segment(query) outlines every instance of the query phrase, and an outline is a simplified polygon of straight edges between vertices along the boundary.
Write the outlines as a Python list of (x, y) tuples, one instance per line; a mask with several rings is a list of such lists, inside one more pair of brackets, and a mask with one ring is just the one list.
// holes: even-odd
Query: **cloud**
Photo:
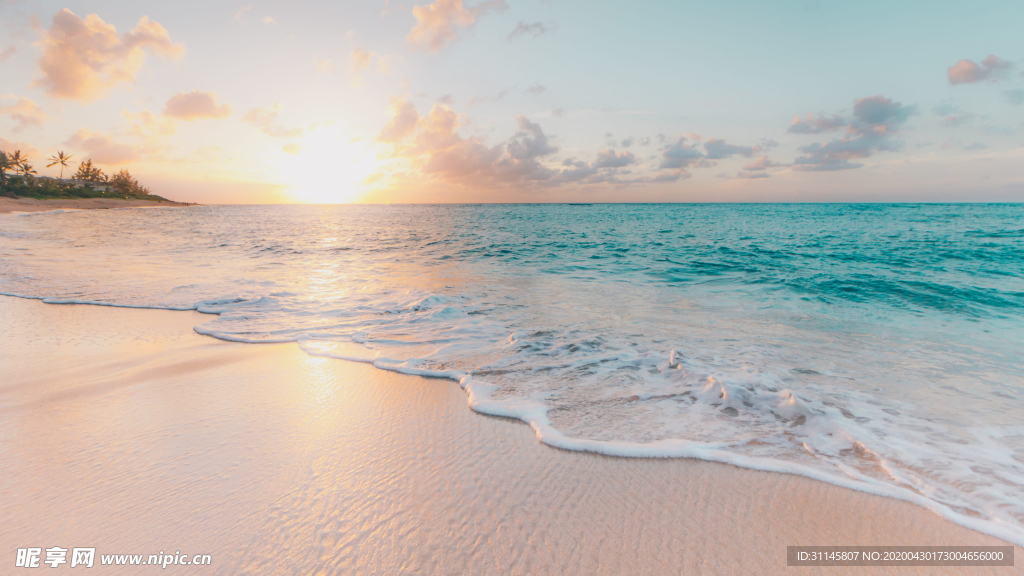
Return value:
[(292, 155), (296, 155), (301, 150), (300, 146), (296, 143), (292, 142), (282, 147), (282, 151), (288, 154)]
[(143, 16), (133, 30), (119, 36), (114, 26), (107, 24), (95, 14), (90, 14), (83, 20), (66, 8), (54, 15), (50, 30), (38, 29), (43, 54), (38, 63), (42, 76), (34, 81), (32, 86), (44, 88), (50, 96), (82, 101), (95, 100), (117, 84), (134, 82), (144, 62), (146, 49), (157, 56), (173, 59), (180, 58), (184, 51), (183, 45), (172, 42), (165, 27)]
[(1013, 65), (991, 54), (979, 64), (967, 59), (963, 59), (947, 69), (947, 77), (951, 85), (974, 83), (985, 81), (996, 81)]
[(5, 49), (0, 45), (0, 61), (5, 61), (12, 57), (17, 51), (17, 46), (12, 44), (9, 48)]
[(425, 6), (416, 5), (412, 8), (412, 13), (417, 22), (406, 38), (409, 43), (435, 53), (457, 39), (456, 28), (471, 28), (478, 18), (492, 11), (501, 12), (507, 9), (506, 0), (488, 0), (472, 8), (465, 7), (462, 0), (438, 0)]
[(15, 123), (14, 132), (18, 132), (27, 127), (40, 125), (45, 122), (46, 116), (42, 109), (33, 101), (26, 97), (19, 97), (9, 94), (0, 96), (0, 101), (4, 100), (15, 99), (14, 103), (8, 106), (0, 105), (0, 114), (7, 114)]
[(814, 134), (841, 129), (849, 123), (846, 120), (838, 116), (827, 117), (822, 114), (816, 117), (809, 112), (802, 120), (798, 115), (794, 115), (793, 121), (788, 130), (789, 133), (808, 134)]
[(966, 112), (954, 105), (946, 103), (934, 108), (933, 112), (943, 117), (943, 124), (949, 127), (955, 128), (967, 124), (974, 122), (975, 120), (984, 117), (972, 113)]
[(904, 106), (899, 103), (894, 103), (889, 99), (879, 95), (856, 100), (853, 107), (854, 122), (850, 126), (851, 131), (858, 133), (866, 131), (873, 131), (879, 134), (884, 134), (895, 130), (911, 116), (917, 113), (917, 106)]
[(279, 125), (277, 121), (277, 117), (281, 108), (280, 104), (275, 102), (272, 108), (257, 107), (249, 110), (244, 114), (241, 120), (268, 135), (273, 137), (292, 138), (299, 136), (303, 133), (303, 129), (298, 127), (290, 128), (286, 128)]
[(507, 146), (509, 155), (514, 159), (521, 160), (528, 160), (549, 155), (558, 151), (557, 147), (551, 144), (539, 125), (530, 121), (525, 117), (520, 115), (516, 117), (519, 130), (509, 141)]
[(981, 142), (976, 142), (964, 147), (965, 150), (972, 151), (987, 149), (988, 147), (987, 145)]
[(556, 29), (556, 26), (547, 26), (540, 22), (537, 22), (529, 24), (523, 21), (519, 21), (516, 27), (507, 36), (508, 41), (512, 41), (525, 36), (529, 36), (536, 38)]
[(762, 171), (770, 168), (782, 166), (781, 165), (770, 160), (766, 155), (763, 155), (750, 162), (743, 166), (744, 171)]
[(1012, 89), (1014, 90), (1009, 90), (1004, 93), (1009, 102), (1013, 105), (1019, 105), (1024, 104), (1024, 90), (1020, 89)]
[(800, 151), (805, 154), (794, 161), (792, 169), (802, 171), (832, 171), (858, 168), (864, 165), (850, 160), (866, 158), (877, 152), (896, 150), (903, 145), (891, 138), (911, 116), (917, 113), (917, 106), (905, 106), (882, 96), (874, 96), (855, 100), (852, 117), (845, 126), (847, 136), (824, 143), (816, 143), (801, 147)]
[(740, 155), (750, 157), (759, 150), (758, 147), (730, 145), (720, 139), (710, 138), (705, 142), (706, 158), (711, 159), (723, 159), (733, 155)]
[(232, 112), (230, 105), (218, 103), (216, 93), (196, 90), (189, 92), (181, 92), (171, 97), (167, 102), (162, 115), (180, 120), (190, 121), (200, 119), (221, 119), (230, 116)]
[(377, 137), (378, 141), (386, 143), (395, 144), (399, 143), (414, 131), (419, 120), (419, 115), (415, 107), (412, 103), (400, 98), (392, 98), (391, 110), (392, 114), (392, 118), (387, 125), (384, 126)]
[(735, 178), (740, 179), (758, 179), (769, 178), (770, 174), (763, 172), (755, 172), (739, 171), (735, 177)]
[(675, 169), (680, 170), (698, 163), (704, 159), (703, 153), (693, 146), (687, 143), (687, 138), (681, 137), (676, 142), (665, 147), (659, 167), (663, 169)]
[(113, 136), (103, 133), (93, 132), (88, 129), (81, 129), (76, 132), (64, 143), (72, 148), (86, 152), (84, 156), (99, 164), (115, 165), (126, 164), (141, 159), (142, 155), (136, 148), (128, 144), (117, 142)]
[(534, 96), (539, 96), (546, 91), (546, 87), (537, 83), (532, 83), (525, 91)]
[(763, 179), (771, 176), (767, 170), (783, 166), (771, 160), (766, 155), (762, 155), (744, 165), (742, 170), (738, 172), (735, 177), (729, 177), (724, 174), (719, 175), (721, 176), (734, 179)]
[(240, 21), (248, 11), (251, 10), (251, 6), (243, 6), (238, 9), (233, 18)]
[(972, 123), (977, 120), (986, 118), (985, 116), (967, 112), (954, 104), (944, 103), (934, 108), (933, 112), (942, 117), (943, 124), (949, 127), (955, 128)]
[[(140, 160), (166, 160), (165, 154), (169, 149), (167, 141), (177, 130), (176, 120), (144, 110), (135, 114), (123, 108), (120, 114), (127, 124), (127, 129), (113, 135), (83, 129), (78, 131), (65, 144), (84, 151), (98, 163), (117, 164), (124, 164)], [(120, 142), (119, 137), (132, 138), (134, 142)]]
[(461, 137), (459, 115), (447, 105), (436, 103), (427, 115), (421, 117), (411, 103), (401, 98), (394, 98), (391, 105), (392, 119), (378, 134), (377, 141), (391, 145), (390, 159), (409, 162), (414, 172), (407, 179), (419, 184), (427, 180), (484, 188), (513, 187), (517, 189), (553, 187), (579, 183), (588, 184), (605, 183), (628, 184), (632, 183), (673, 181), (685, 176), (679, 172), (634, 177), (620, 169), (637, 161), (633, 153), (608, 150), (599, 152), (594, 162), (590, 163), (570, 158), (555, 166), (549, 165), (550, 158), (560, 150), (538, 124), (521, 115), (515, 117), (517, 130), (510, 138), (493, 146), (487, 145), (481, 137)]
[(148, 149), (152, 150), (160, 147), (161, 143), (165, 138), (174, 134), (177, 128), (175, 122), (171, 119), (156, 115), (146, 110), (134, 115), (126, 110), (122, 110), (121, 115), (129, 125), (127, 135), (142, 139)]
[(276, 20), (272, 17), (268, 15), (269, 16), (264, 16), (261, 20), (262, 23), (268, 25), (272, 24), (276, 24)]
[(636, 156), (632, 153), (628, 151), (623, 151), (617, 154), (614, 149), (607, 149), (598, 152), (596, 160), (593, 165), (597, 168), (619, 168), (631, 165), (637, 162)]
[(354, 49), (350, 54), (350, 66), (353, 76), (353, 80), (356, 85), (362, 83), (362, 72), (372, 66), (373, 58), (376, 57), (378, 73), (385, 75), (389, 73), (391, 64), (391, 57), (384, 55), (378, 56), (375, 52), (361, 49)]
[(472, 107), (478, 104), (485, 103), (494, 103), (503, 100), (507, 95), (511, 93), (514, 87), (512, 88), (506, 88), (501, 91), (495, 96), (478, 96), (471, 98), (468, 103), (468, 107)]
[(367, 69), (371, 64), (374, 52), (360, 49), (355, 49), (351, 52), (350, 59), (350, 64), (354, 74), (359, 75), (361, 71)]
[[(701, 136), (694, 134), (689, 134), (664, 147), (659, 167), (663, 169), (683, 170), (690, 167), (710, 167), (716, 165), (713, 161), (727, 158), (734, 155), (739, 155), (749, 157), (761, 150), (756, 146), (740, 146), (728, 144), (724, 139), (708, 138), (704, 145), (704, 153), (698, 147), (698, 143), (702, 140)], [(659, 141), (664, 142), (668, 140), (665, 135), (658, 135)]]
[(39, 150), (35, 148), (29, 143), (20, 141), (12, 141), (0, 135), (0, 151), (8, 153), (12, 153), (19, 150), (31, 160), (31, 158), (37, 157), (41, 154)]

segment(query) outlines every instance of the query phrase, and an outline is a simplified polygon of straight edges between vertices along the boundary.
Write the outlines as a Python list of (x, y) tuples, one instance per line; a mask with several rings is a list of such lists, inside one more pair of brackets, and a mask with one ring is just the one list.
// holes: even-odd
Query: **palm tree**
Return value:
[(22, 157), (20, 150), (16, 150), (14, 154), (9, 154), (8, 156), (9, 158), (10, 168), (16, 171), (23, 162), (27, 161), (27, 157)]
[(27, 160), (23, 160), (17, 168), (18, 173), (25, 177), (27, 180), (31, 180), (31, 176), (38, 174)]
[(37, 173), (36, 172), (28, 161), (27, 157), (22, 156), (20, 150), (16, 150), (14, 154), (9, 155), (9, 159), (10, 167), (17, 173), (23, 176), (26, 181), (31, 181), (31, 176)]
[(49, 158), (52, 162), (46, 166), (51, 167), (57, 165), (61, 165), (60, 179), (62, 179), (63, 168), (68, 168), (68, 161), (73, 157), (70, 155), (66, 155), (63, 151), (59, 151), (57, 156)]
[(7, 154), (4, 151), (0, 150), (0, 185), (5, 184), (7, 176), (6, 170), (13, 168)]

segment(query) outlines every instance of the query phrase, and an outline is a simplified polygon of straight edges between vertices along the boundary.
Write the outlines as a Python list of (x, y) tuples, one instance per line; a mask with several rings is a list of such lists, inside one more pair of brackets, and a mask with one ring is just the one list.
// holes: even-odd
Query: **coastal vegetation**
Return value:
[(77, 170), (68, 180), (63, 178), (63, 169), (70, 169), (72, 156), (60, 151), (50, 159), (51, 163), (47, 167), (59, 165), (61, 169), (61, 178), (39, 176), (27, 157), (19, 151), (9, 153), (0, 150), (0, 196), (43, 199), (106, 198), (141, 199), (161, 202), (168, 200), (152, 193), (125, 169), (108, 176), (88, 159), (79, 163)]

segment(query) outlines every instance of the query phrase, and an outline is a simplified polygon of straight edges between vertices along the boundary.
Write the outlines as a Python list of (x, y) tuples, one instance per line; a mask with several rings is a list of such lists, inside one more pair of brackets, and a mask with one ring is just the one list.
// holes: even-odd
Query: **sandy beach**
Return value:
[[(17, 547), (94, 546), (99, 554), (202, 553), (213, 557), (210, 568), (172, 567), (178, 572), (226, 574), (812, 574), (834, 572), (827, 568), (786, 568), (786, 545), (1006, 545), (1000, 541), (951, 523), (913, 504), (856, 492), (804, 478), (685, 459), (624, 459), (553, 449), (538, 443), (530, 429), (519, 422), (478, 415), (467, 409), (465, 393), (453, 382), (387, 373), (363, 364), (307, 356), (293, 344), (254, 345), (223, 342), (194, 333), (191, 327), (210, 318), (197, 313), (48, 304), (0, 296), (0, 421), (0, 489), (6, 502), (0, 515), (0, 537), (8, 563)], [(915, 574), (1023, 574), (1018, 568), (845, 568), (846, 573)], [(90, 574), (126, 574), (125, 567), (96, 564)]]
[(109, 209), (131, 207), (183, 206), (187, 204), (172, 201), (162, 202), (157, 202), (146, 200), (130, 200), (111, 198), (54, 199), (39, 200), (30, 198), (14, 198), (0, 197), (0, 213), (23, 212), (37, 212), (55, 210), (78, 209)]

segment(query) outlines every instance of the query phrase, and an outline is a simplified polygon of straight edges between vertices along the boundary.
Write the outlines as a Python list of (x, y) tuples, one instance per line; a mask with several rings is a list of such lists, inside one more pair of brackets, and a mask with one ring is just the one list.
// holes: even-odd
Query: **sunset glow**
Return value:
[[(702, 201), (870, 201), (1019, 200), (1024, 198), (1024, 177), (1017, 168), (1024, 159), (1024, 63), (1012, 17), (993, 19), (945, 4), (902, 2), (899, 9), (876, 4), (888, 17), (876, 21), (870, 3), (854, 11), (838, 5), (800, 2), (704, 4), (666, 3), (582, 5), (555, 1), (384, 0), (377, 2), (229, 5), (91, 2), (4, 2), (0, 10), (7, 27), (0, 31), (0, 149), (25, 153), (38, 170), (58, 150), (92, 162), (109, 174), (127, 167), (157, 193), (182, 200), (215, 203)], [(1020, 15), (1020, 3), (999, 3), (1001, 12)], [(59, 176), (51, 167), (38, 174)]]
[(284, 149), (272, 165), (281, 178), (280, 182), (286, 186), (286, 193), (300, 203), (332, 204), (357, 201), (365, 191), (364, 180), (378, 169), (380, 162), (374, 155), (373, 146), (360, 139), (353, 140), (341, 129), (333, 125), (313, 131), (291, 149)]

